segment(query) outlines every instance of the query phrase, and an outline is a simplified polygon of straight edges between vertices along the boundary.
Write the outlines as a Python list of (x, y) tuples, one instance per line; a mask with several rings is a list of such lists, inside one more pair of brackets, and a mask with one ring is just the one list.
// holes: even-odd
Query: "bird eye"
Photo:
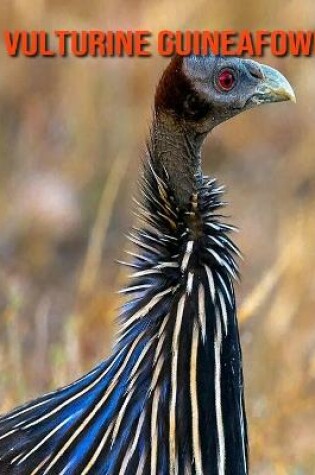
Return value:
[(222, 91), (230, 91), (234, 86), (236, 81), (235, 78), (234, 72), (230, 69), (224, 69), (222, 70), (221, 70), (218, 76), (218, 84)]

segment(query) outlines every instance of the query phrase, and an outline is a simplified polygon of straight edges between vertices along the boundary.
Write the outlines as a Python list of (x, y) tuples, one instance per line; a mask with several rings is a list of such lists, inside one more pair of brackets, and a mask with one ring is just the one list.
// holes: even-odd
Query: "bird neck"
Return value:
[[(227, 234), (233, 228), (221, 222), (217, 211), (221, 204), (222, 188), (213, 180), (203, 177), (191, 210), (181, 210), (175, 201), (167, 174), (158, 172), (152, 161), (148, 160), (142, 183), (142, 203), (138, 209), (144, 225), (129, 237), (136, 247), (133, 261), (127, 265), (133, 269), (129, 287), (122, 291), (129, 296), (122, 309), (120, 331), (112, 356), (89, 373), (70, 385), (16, 410), (8, 416), (0, 419), (0, 473), (86, 473), (136, 474), (247, 475), (247, 442), (241, 354), (232, 281), (237, 274), (235, 256), (237, 249)], [(199, 223), (198, 233), (192, 232), (186, 218), (198, 215)]]
[(179, 208), (186, 209), (189, 205), (192, 197), (196, 192), (200, 185), (202, 179), (201, 162), (201, 148), (204, 137), (200, 134), (196, 134), (189, 126), (186, 122), (180, 120), (176, 117), (166, 111), (157, 109), (154, 116), (151, 135), (150, 151), (153, 163), (157, 171), (161, 176), (166, 173), (168, 177), (169, 183)]
[[(156, 125), (142, 182), (142, 201), (138, 210), (143, 226), (129, 236), (138, 249), (130, 254), (135, 258), (129, 265), (134, 269), (129, 286), (121, 291), (129, 297), (122, 310), (120, 330), (114, 353), (120, 355), (122, 351), (129, 357), (124, 360), (124, 381), (129, 381), (129, 386), (122, 385), (126, 394), (132, 393), (135, 401), (142, 401), (140, 411), (149, 427), (141, 434), (148, 445), (147, 467), (140, 473), (185, 473), (217, 475), (247, 475), (247, 442), (243, 387), (242, 363), (233, 286), (233, 281), (238, 272), (234, 256), (239, 252), (227, 234), (234, 228), (222, 222), (220, 213), (222, 188), (214, 180), (200, 175), (200, 160), (191, 164), (192, 172), (181, 174), (180, 166), (186, 166), (182, 161), (175, 168), (169, 159), (182, 160), (178, 153), (185, 153), (175, 137), (174, 143), (169, 143), (169, 123), (165, 137), (161, 125)], [(130, 353), (136, 363), (134, 369), (130, 362)], [(197, 194), (187, 202), (194, 188)], [(176, 186), (176, 176), (183, 181)], [(179, 206), (179, 198), (185, 207)]]

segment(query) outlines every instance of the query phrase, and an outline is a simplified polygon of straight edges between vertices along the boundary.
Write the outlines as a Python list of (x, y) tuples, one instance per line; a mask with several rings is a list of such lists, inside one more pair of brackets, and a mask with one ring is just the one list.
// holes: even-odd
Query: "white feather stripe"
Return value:
[(98, 458), (108, 439), (110, 433), (112, 429), (112, 424), (110, 424), (107, 429), (100, 443), (93, 454), (92, 458), (90, 460), (83, 470), (81, 474), (81, 475), (85, 475), (90, 472), (92, 468), (95, 464), (96, 463)]
[(126, 250), (125, 253), (131, 256), (132, 257), (142, 261), (146, 262), (151, 265), (155, 264), (154, 263), (154, 261), (143, 255), (138, 254), (134, 252)]
[(49, 460), (50, 456), (50, 455), (48, 456), (42, 461), (40, 463), (31, 473), (30, 475), (35, 475), (39, 473), (39, 472), (48, 460)]
[(224, 333), (226, 337), (228, 330), (228, 318), (226, 304), (223, 296), (220, 290), (218, 290), (218, 295), (221, 309), (221, 313), (224, 325)]
[(206, 265), (204, 266), (205, 268), (209, 285), (209, 288), (211, 297), (213, 304), (215, 301), (215, 286), (213, 274), (210, 268)]
[[(51, 392), (45, 395), (48, 398), (43, 401), (39, 401), (39, 403), (36, 399), (33, 404), (27, 405), (27, 407), (23, 406), (22, 405), (21, 409), (15, 412), (11, 415), (5, 418), (8, 420), (11, 420), (23, 414), (31, 411), (34, 409), (44, 405), (52, 401), (54, 397), (54, 395), (58, 393), (60, 391), (58, 390)], [(97, 372), (98, 368), (96, 367), (95, 369), (84, 375), (82, 377), (67, 385), (64, 389), (68, 389), (73, 387), (81, 383), (86, 379), (87, 379)], [(14, 427), (20, 427), (18, 426), (22, 424), (18, 424)], [(1, 439), (3, 437), (0, 437), (0, 441)], [(47, 396), (50, 396), (49, 399)]]
[(122, 289), (117, 292), (119, 294), (125, 294), (135, 292), (152, 288), (152, 285), (150, 284), (142, 284), (140, 285), (136, 285), (127, 287)]
[(139, 461), (138, 467), (137, 470), (136, 475), (143, 475), (144, 468), (146, 459), (146, 455), (147, 454), (143, 453), (140, 460)]
[(225, 441), (224, 428), (222, 412), (221, 384), (221, 357), (222, 337), (221, 318), (218, 312), (216, 312), (216, 332), (214, 345), (215, 367), (215, 403), (216, 421), (217, 429), (218, 451), (218, 475), (225, 475), (225, 452), (226, 454)]
[(131, 235), (130, 235), (126, 237), (128, 238), (128, 240), (133, 243), (140, 248), (147, 250), (152, 253), (158, 255), (159, 255), (159, 250), (155, 247), (151, 246), (148, 244), (142, 241)]
[(43, 475), (46, 475), (50, 470), (63, 455), (66, 451), (82, 432), (88, 424), (93, 418), (104, 404), (112, 392), (120, 376), (126, 367), (135, 349), (139, 342), (142, 337), (141, 333), (134, 341), (121, 365), (114, 378), (111, 382), (105, 393), (81, 424), (57, 453), (46, 469)]
[[(143, 361), (146, 354), (153, 343), (156, 337), (157, 336), (153, 337), (152, 337), (144, 347), (140, 354), (140, 355), (130, 374), (129, 379), (130, 381), (130, 383), (136, 374), (140, 366)], [(133, 384), (129, 385), (132, 386), (132, 385)]]
[(181, 329), (184, 309), (185, 301), (185, 294), (180, 299), (177, 306), (177, 311), (175, 325), (172, 342), (171, 382), (170, 418), (169, 427), (169, 445), (170, 467), (170, 475), (178, 475), (178, 464), (176, 442), (176, 411), (177, 389), (177, 380), (178, 360), (179, 340)]
[[(55, 414), (68, 405), (72, 402), (88, 392), (100, 382), (112, 368), (117, 361), (121, 355), (121, 354), (126, 348), (122, 348), (117, 354), (109, 366), (99, 375), (97, 379), (92, 382), (91, 384), (84, 388), (80, 391), (64, 401), (48, 413), (32, 422), (24, 426), (23, 426), (23, 430), (28, 428), (36, 425)], [(16, 427), (23, 425), (26, 421), (23, 421), (16, 425)]]
[(213, 257), (216, 261), (218, 265), (222, 265), (222, 260), (220, 256), (214, 249), (208, 248), (207, 249), (207, 250)]
[(198, 355), (199, 333), (199, 328), (195, 321), (194, 323), (193, 330), (191, 351), (190, 366), (190, 389), (191, 401), (192, 423), (193, 455), (194, 455), (196, 475), (203, 475), (202, 460), (200, 439), (199, 422), (199, 405), (198, 401), (197, 378), (197, 359)]
[(152, 406), (151, 425), (151, 475), (157, 475), (158, 461), (158, 410), (160, 395), (160, 389), (161, 388), (157, 387), (153, 394)]
[(128, 388), (129, 393), (128, 394), (119, 412), (114, 425), (112, 437), (112, 447), (114, 443), (119, 431), (121, 424), (122, 421), (126, 411), (126, 409), (134, 393), (135, 389), (133, 388)]
[(240, 422), (241, 426), (242, 442), (242, 449), (244, 464), (245, 471), (245, 475), (247, 475), (247, 461), (246, 457), (245, 440), (245, 431), (244, 418), (243, 409), (242, 396), (240, 399)]
[(160, 270), (156, 268), (151, 268), (153, 269), (149, 269), (142, 271), (135, 272), (129, 276), (129, 277), (133, 279), (136, 278), (145, 277), (149, 275), (155, 274), (159, 274), (160, 272)]
[(164, 363), (164, 359), (162, 355), (160, 356), (161, 351), (165, 340), (165, 335), (164, 331), (167, 323), (169, 319), (169, 313), (164, 319), (160, 327), (158, 334), (158, 341), (155, 352), (153, 360), (153, 368), (154, 368), (151, 382), (150, 387), (150, 391), (151, 393), (154, 389), (161, 371), (162, 367)]
[(163, 320), (158, 333), (158, 342), (157, 344), (153, 362), (153, 364), (155, 364), (158, 358), (162, 348), (164, 342), (165, 336), (164, 330), (169, 320), (169, 313)]
[(161, 356), (159, 357), (156, 365), (155, 365), (153, 374), (150, 386), (150, 391), (151, 393), (154, 389), (156, 385), (162, 369), (164, 363), (164, 359), (163, 355), (159, 355)]
[(206, 318), (205, 297), (205, 290), (203, 285), (199, 283), (198, 292), (198, 316), (202, 334), (202, 338), (203, 342), (204, 343), (206, 339)]
[(129, 379), (129, 383), (128, 388), (126, 392), (127, 396), (120, 410), (116, 420), (112, 436), (112, 446), (114, 442), (119, 430), (121, 423), (126, 411), (126, 409), (132, 397), (135, 390), (136, 381), (139, 375), (137, 372), (146, 355), (154, 340), (153, 337), (144, 347), (136, 363), (131, 372)]
[[(20, 459), (17, 465), (19, 465), (29, 458), (29, 456), (33, 454), (35, 452), (48, 440), (64, 426), (73, 416), (74, 415), (71, 415), (59, 424), (52, 430), (34, 447), (24, 456)], [(12, 464), (14, 463), (14, 459), (11, 463)]]
[[(175, 268), (179, 267), (178, 263), (177, 262), (169, 261), (170, 262), (165, 262), (157, 265), (155, 266), (157, 270), (158, 269), (171, 268)], [(176, 258), (176, 256), (174, 255), (171, 257)]]
[(228, 289), (226, 284), (223, 278), (219, 272), (217, 272), (217, 275), (220, 281), (223, 288), (228, 301), (230, 306), (233, 307), (233, 298), (231, 293)]
[(9, 436), (15, 432), (17, 431), (17, 429), (13, 429), (6, 433), (1, 436), (0, 435), (0, 440), (1, 440)]
[(145, 306), (141, 308), (134, 314), (129, 318), (126, 321), (122, 326), (119, 335), (121, 335), (119, 339), (120, 342), (122, 335), (127, 328), (133, 323), (139, 319), (143, 317), (166, 295), (174, 291), (174, 287), (170, 287), (165, 290), (155, 295)]
[(193, 286), (194, 274), (190, 272), (188, 274), (186, 290), (188, 295), (190, 295), (192, 291)]
[(181, 269), (183, 273), (187, 268), (189, 261), (191, 255), (193, 250), (194, 241), (188, 241), (186, 248), (186, 249), (182, 262)]
[(145, 418), (145, 411), (143, 411), (140, 416), (135, 434), (131, 444), (126, 452), (126, 454), (122, 462), (122, 464), (118, 475), (125, 475), (128, 467), (128, 465), (137, 447), (137, 446)]

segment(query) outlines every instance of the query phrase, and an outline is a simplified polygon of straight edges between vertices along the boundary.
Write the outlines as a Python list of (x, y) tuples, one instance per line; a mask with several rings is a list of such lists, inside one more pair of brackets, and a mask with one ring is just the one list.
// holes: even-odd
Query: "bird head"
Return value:
[(226, 57), (210, 55), (202, 56), (191, 55), (186, 57), (175, 56), (164, 73), (157, 89), (155, 105), (157, 110), (162, 110), (173, 115), (187, 127), (200, 134), (206, 134), (217, 125), (244, 111), (263, 104), (290, 100), (295, 102), (295, 94), (287, 79), (278, 71), (268, 66), (260, 64), (252, 60), (233, 57)]

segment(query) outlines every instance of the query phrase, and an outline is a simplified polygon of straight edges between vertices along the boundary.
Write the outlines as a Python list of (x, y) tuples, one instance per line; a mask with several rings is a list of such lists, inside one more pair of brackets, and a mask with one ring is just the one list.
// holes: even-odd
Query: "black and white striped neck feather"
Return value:
[(68, 386), (25, 405), (0, 419), (0, 473), (39, 474), (150, 474), (243, 475), (247, 473), (247, 443), (241, 356), (233, 287), (233, 281), (238, 275), (235, 257), (239, 252), (228, 235), (235, 228), (222, 222), (220, 213), (222, 189), (215, 181), (201, 176), (198, 188), (192, 197), (189, 209), (179, 210), (170, 188), (167, 173), (159, 174), (154, 169), (153, 160), (149, 157), (142, 182), (142, 203), (138, 209), (144, 225), (129, 237), (139, 250), (132, 253), (133, 259), (129, 265), (133, 270), (131, 285), (121, 291), (129, 296), (122, 310), (119, 335), (112, 356), (87, 375)]
[[(247, 434), (244, 404), (242, 366), (233, 285), (233, 280), (238, 279), (238, 269), (234, 256), (240, 256), (238, 249), (227, 235), (236, 228), (222, 222), (222, 215), (217, 213), (225, 204), (221, 199), (224, 189), (216, 184), (216, 180), (202, 177), (196, 194), (192, 197), (190, 209), (182, 211), (178, 208), (169, 186), (167, 172), (159, 177), (150, 159), (144, 176), (142, 186), (143, 202), (140, 215), (145, 225), (129, 238), (140, 250), (139, 254), (134, 254), (132, 284), (121, 292), (134, 294), (131, 313), (129, 301), (123, 313), (118, 343), (122, 347), (138, 333), (149, 334), (149, 342), (143, 349), (139, 366), (148, 364), (154, 370), (149, 394), (152, 399), (151, 428), (151, 440), (155, 443), (151, 458), (151, 473), (247, 474)], [(149, 348), (156, 339), (156, 348), (152, 362), (147, 360), (148, 353), (154, 354)], [(157, 451), (164, 452), (164, 459)]]

